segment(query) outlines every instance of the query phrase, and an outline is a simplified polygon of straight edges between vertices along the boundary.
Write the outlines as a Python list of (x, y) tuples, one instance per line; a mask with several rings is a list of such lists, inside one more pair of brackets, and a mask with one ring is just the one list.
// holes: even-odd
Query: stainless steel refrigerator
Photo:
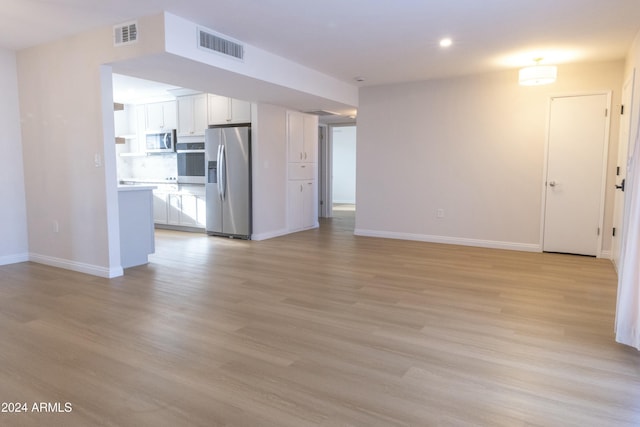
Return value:
[(239, 125), (222, 125), (210, 126), (205, 132), (205, 160), (207, 179), (205, 186), (206, 194), (206, 232), (210, 235), (225, 236), (237, 238), (250, 239), (252, 228), (251, 178), (251, 129), (249, 123)]

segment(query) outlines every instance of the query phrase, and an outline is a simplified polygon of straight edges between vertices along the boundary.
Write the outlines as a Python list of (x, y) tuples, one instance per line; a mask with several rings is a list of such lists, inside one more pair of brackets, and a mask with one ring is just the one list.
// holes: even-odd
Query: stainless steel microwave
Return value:
[(158, 133), (146, 133), (146, 151), (152, 153), (164, 153), (175, 152), (176, 131), (175, 129), (170, 131)]

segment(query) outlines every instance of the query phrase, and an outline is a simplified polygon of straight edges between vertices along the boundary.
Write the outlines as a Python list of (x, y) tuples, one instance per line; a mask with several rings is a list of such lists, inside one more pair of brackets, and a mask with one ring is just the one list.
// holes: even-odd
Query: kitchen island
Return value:
[(128, 268), (148, 263), (148, 255), (155, 252), (155, 247), (153, 213), (153, 190), (157, 187), (148, 185), (119, 185), (118, 190), (119, 213), (120, 223), (120, 248), (122, 268)]

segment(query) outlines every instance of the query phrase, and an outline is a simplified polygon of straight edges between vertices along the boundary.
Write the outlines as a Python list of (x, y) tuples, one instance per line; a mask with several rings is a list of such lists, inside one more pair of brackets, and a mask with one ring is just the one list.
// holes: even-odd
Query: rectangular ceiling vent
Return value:
[(137, 22), (129, 22), (127, 23), (121, 24), (114, 26), (114, 46), (120, 46), (135, 43), (137, 42), (138, 38)]
[(240, 60), (244, 60), (244, 45), (225, 36), (203, 28), (198, 28), (198, 47), (204, 50), (211, 51), (231, 57)]

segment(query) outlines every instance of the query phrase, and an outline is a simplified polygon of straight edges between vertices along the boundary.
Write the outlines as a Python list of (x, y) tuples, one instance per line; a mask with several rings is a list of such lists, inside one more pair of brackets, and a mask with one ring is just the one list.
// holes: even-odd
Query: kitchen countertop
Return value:
[(175, 180), (151, 179), (122, 179), (118, 181), (119, 185), (165, 185), (188, 186), (198, 186), (203, 187), (206, 185), (203, 183), (182, 183)]
[(154, 179), (152, 178), (146, 179), (128, 178), (124, 178), (119, 181), (119, 185), (142, 184), (178, 184), (177, 180), (171, 179), (172, 180), (166, 179)]
[(158, 188), (157, 187), (157, 186), (152, 185), (132, 184), (121, 184), (119, 185), (118, 186), (118, 191), (142, 191), (146, 190), (151, 191)]

